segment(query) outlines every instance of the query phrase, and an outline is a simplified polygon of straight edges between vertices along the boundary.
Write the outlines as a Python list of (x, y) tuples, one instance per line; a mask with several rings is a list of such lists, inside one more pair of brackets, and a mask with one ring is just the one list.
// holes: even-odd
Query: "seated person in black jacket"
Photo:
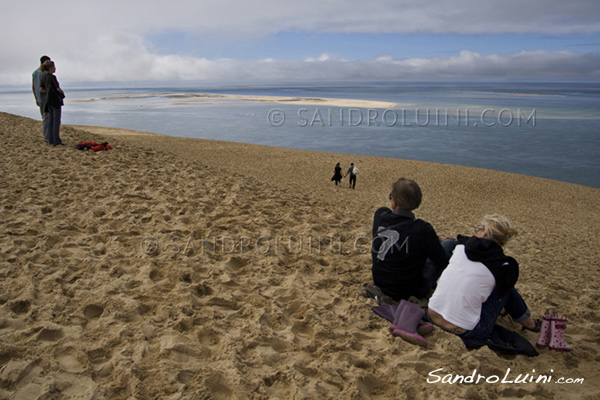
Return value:
[(405, 300), (412, 296), (423, 298), (429, 294), (443, 270), (448, 265), (448, 255), (441, 243), (433, 227), (428, 223), (420, 219), (416, 219), (412, 211), (419, 207), (422, 199), (422, 193), (417, 183), (409, 179), (401, 178), (393, 184), (390, 196), (392, 209), (385, 207), (379, 208), (375, 213), (373, 226), (372, 259), (372, 271), (374, 284), (382, 290), (384, 294), (396, 301)]

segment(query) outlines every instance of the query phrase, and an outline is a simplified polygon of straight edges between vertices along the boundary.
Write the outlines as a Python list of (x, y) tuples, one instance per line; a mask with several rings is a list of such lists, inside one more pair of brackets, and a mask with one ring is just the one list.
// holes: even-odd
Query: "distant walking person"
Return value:
[(43, 76), (40, 91), (46, 94), (46, 100), (44, 104), (45, 121), (46, 127), (47, 125), (49, 143), (54, 146), (63, 145), (59, 135), (61, 120), (61, 108), (64, 104), (63, 99), (65, 96), (54, 74), (56, 70), (55, 65), (53, 61), (47, 60), (42, 66)]
[(342, 168), (340, 167), (340, 163), (338, 162), (335, 167), (334, 170), (334, 174), (331, 180), (334, 181), (336, 186), (341, 183), (341, 179), (343, 179), (342, 172), (341, 174)]
[(345, 177), (349, 175), (350, 175), (349, 182), (349, 188), (350, 188), (354, 189), (356, 184), (356, 175), (358, 172), (358, 168), (355, 167), (353, 163), (352, 164), (351, 162), (350, 167), (344, 176)]
[(41, 68), (45, 61), (51, 60), (49, 57), (44, 55), (40, 59), (40, 67), (35, 70), (32, 75), (32, 88), (33, 94), (36, 100), (36, 103), (39, 108), (42, 119), (43, 134), (43, 138), (45, 142), (49, 142), (47, 129), (46, 129), (44, 108), (43, 105), (46, 100), (46, 93), (41, 93), (40, 90), (42, 79), (43, 73)]

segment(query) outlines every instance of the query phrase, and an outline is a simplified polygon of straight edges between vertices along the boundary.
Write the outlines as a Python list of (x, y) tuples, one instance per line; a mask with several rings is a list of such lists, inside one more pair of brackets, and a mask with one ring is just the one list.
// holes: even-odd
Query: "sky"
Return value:
[(24, 85), (29, 83), (42, 55), (49, 55), (56, 63), (56, 74), (62, 84), (119, 84), (193, 82), (216, 83), (307, 83), (353, 81), (423, 81), (466, 80), (491, 81), (503, 80), (570, 81), (600, 81), (600, 0), (452, 0), (254, 0), (132, 0), (74, 1), (0, 0), (0, 86)]

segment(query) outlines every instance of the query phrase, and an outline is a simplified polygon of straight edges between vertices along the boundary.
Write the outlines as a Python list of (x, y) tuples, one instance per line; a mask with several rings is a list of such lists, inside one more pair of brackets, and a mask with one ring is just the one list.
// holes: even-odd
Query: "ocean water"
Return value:
[[(63, 87), (67, 95), (67, 101), (63, 110), (63, 123), (115, 127), (145, 131), (174, 136), (222, 140), (328, 152), (419, 160), (477, 167), (547, 178), (600, 188), (600, 84), (576, 83), (412, 83), (347, 84), (332, 85), (266, 85), (260, 86), (176, 85), (165, 87), (117, 87), (109, 88)], [(200, 93), (321, 98), (360, 99), (395, 103), (395, 107), (336, 107), (321, 105), (302, 105), (292, 101), (282, 104), (265, 103), (210, 98), (174, 97), (169, 94), (196, 94)], [(39, 113), (29, 88), (0, 90), (0, 111), (39, 119)]]

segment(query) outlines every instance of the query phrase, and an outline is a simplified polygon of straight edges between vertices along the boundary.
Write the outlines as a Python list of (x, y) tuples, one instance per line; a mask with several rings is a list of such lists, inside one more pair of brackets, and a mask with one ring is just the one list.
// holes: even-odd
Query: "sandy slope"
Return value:
[[(54, 148), (41, 144), (40, 122), (0, 113), (0, 285), (0, 398), (152, 399), (277, 399), (406, 399), (451, 398), (485, 399), (514, 398), (596, 399), (600, 395), (599, 276), (600, 190), (586, 187), (511, 174), (420, 162), (298, 151), (232, 143), (173, 138), (100, 128), (63, 127), (62, 138), (70, 146)], [(521, 262), (520, 291), (538, 316), (549, 306), (569, 316), (567, 339), (576, 349), (571, 354), (542, 350), (537, 358), (501, 356), (486, 348), (467, 352), (459, 338), (438, 330), (427, 337), (430, 346), (426, 351), (389, 336), (386, 322), (370, 311), (373, 301), (360, 296), (362, 284), (370, 281), (370, 257), (368, 250), (372, 214), (377, 207), (386, 205), (391, 182), (402, 175), (419, 181), (426, 197), (417, 215), (431, 222), (441, 236), (469, 233), (484, 212), (502, 212), (511, 218), (522, 233), (506, 250)], [(438, 374), (505, 376), (513, 380), (522, 374), (553, 376), (551, 383), (454, 385), (428, 382), (432, 370)], [(329, 179), (338, 160), (345, 168), (352, 161), (361, 169), (356, 190), (334, 187)], [(115, 149), (101, 153), (77, 151), (72, 145), (83, 140), (109, 141)], [(557, 384), (560, 378), (584, 378), (583, 383)], [(537, 334), (523, 333), (533, 343)]]

